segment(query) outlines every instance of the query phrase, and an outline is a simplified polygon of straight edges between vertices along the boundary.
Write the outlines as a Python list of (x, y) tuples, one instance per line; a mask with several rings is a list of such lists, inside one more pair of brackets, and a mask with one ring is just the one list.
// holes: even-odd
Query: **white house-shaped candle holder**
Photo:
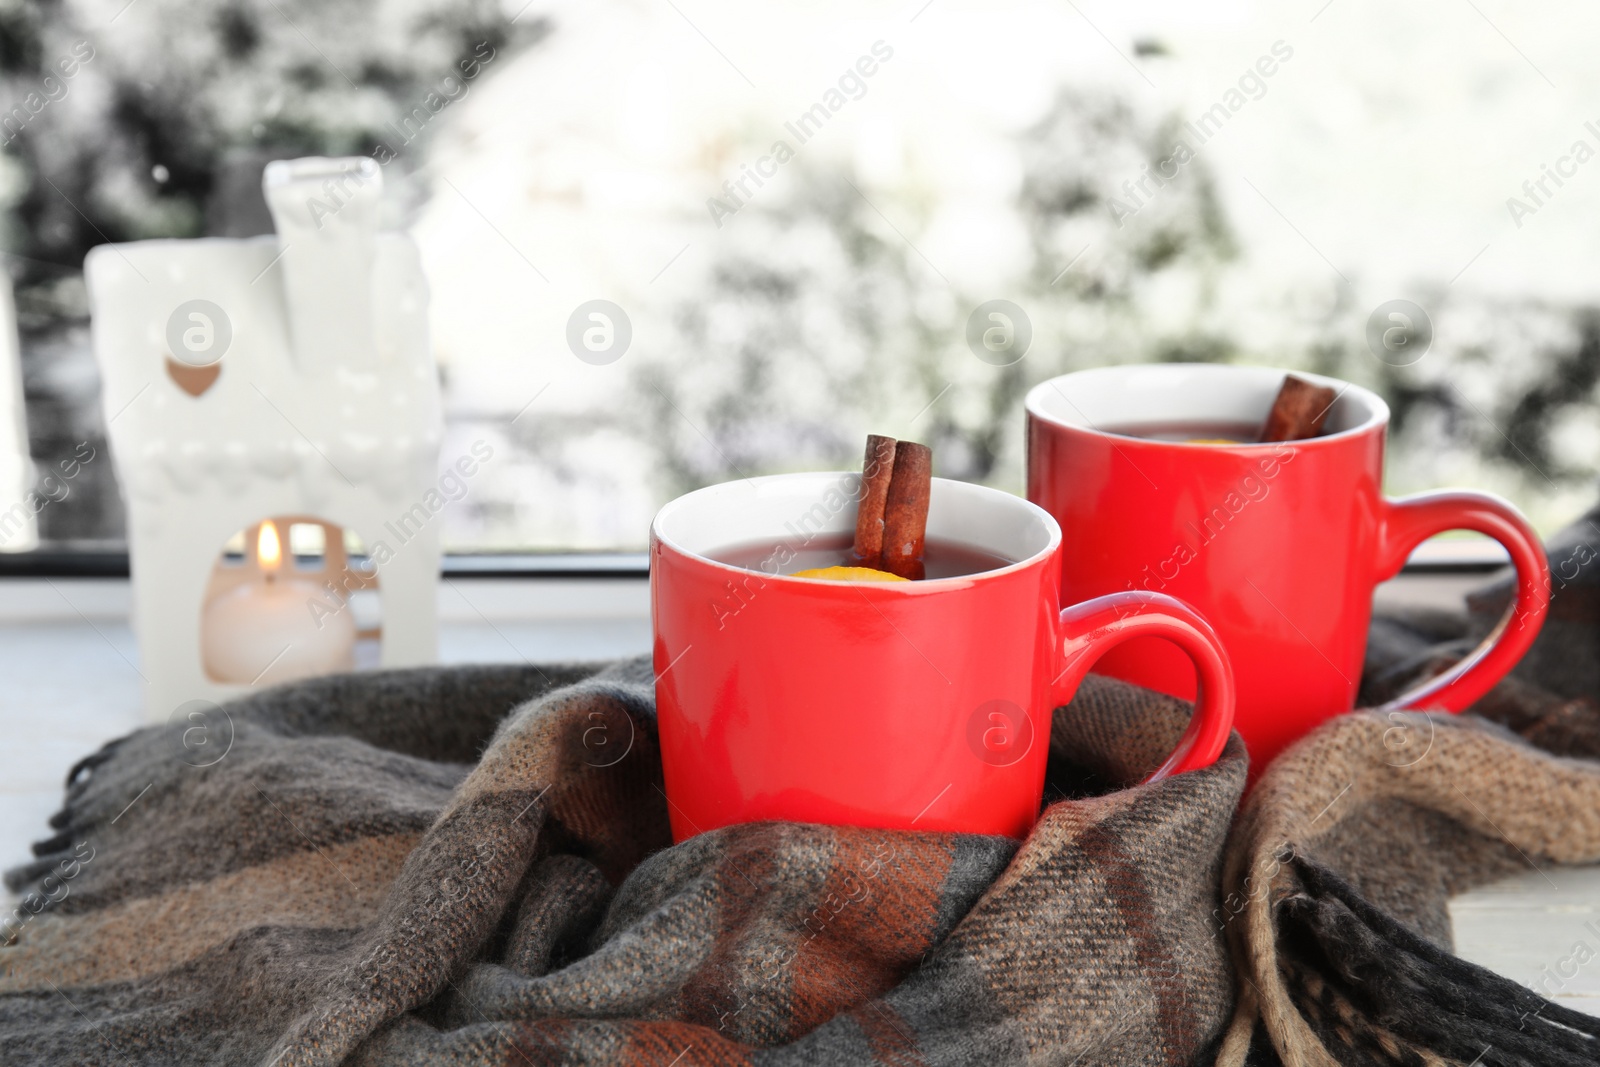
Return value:
[[(418, 524), (416, 505), (436, 494), (442, 425), (437, 372), (429, 345), (426, 284), (416, 247), (406, 235), (377, 232), (382, 173), (371, 159), (306, 159), (269, 164), (262, 182), (277, 234), (249, 239), (156, 240), (96, 247), (86, 260), (94, 349), (103, 379), (102, 400), (114, 463), (126, 497), (136, 630), (150, 717), (163, 720), (192, 699), (219, 701), (258, 686), (350, 665), (343, 642), (380, 631), (353, 619), (352, 590), (378, 588), (383, 609), (377, 661), (386, 667), (430, 663), (437, 652), (438, 518)], [(321, 526), (326, 547), (308, 566), (286, 548), (291, 527)], [(344, 532), (353, 533), (369, 556), (358, 564), (344, 557)], [(243, 530), (243, 557), (222, 558), (223, 546)], [(403, 543), (391, 532), (394, 519), (408, 515)]]

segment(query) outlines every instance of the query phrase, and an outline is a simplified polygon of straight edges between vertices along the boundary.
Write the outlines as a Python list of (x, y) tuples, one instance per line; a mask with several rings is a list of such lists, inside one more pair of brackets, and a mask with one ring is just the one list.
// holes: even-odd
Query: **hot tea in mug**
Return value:
[[(1027, 394), (1027, 496), (1054, 516), (1064, 532), (1061, 583), (1064, 602), (1136, 589), (1168, 593), (1191, 605), (1212, 623), (1230, 653), (1240, 691), (1236, 725), (1250, 749), (1253, 774), (1287, 745), (1333, 715), (1351, 710), (1357, 698), (1375, 586), (1398, 572), (1419, 542), (1448, 529), (1478, 530), (1504, 545), (1518, 571), (1518, 594), (1512, 617), (1457, 666), (1394, 702), (1393, 707), (1459, 711), (1485, 693), (1527, 651), (1544, 618), (1548, 594), (1546, 557), (1533, 530), (1511, 504), (1484, 493), (1449, 490), (1390, 500), (1381, 491), (1388, 409), (1380, 397), (1356, 385), (1309, 374), (1299, 382), (1298, 409), (1282, 402), (1292, 383), (1283, 371), (1255, 367), (1179, 364), (1097, 368), (1045, 381)], [(1110, 652), (1097, 670), (1182, 697), (1193, 695), (1193, 673), (1187, 662), (1157, 642), (1134, 641)], [(1272, 425), (1285, 411), (1300, 427)]]
[(699, 490), (665, 505), (651, 527), (651, 584), (658, 722), (668, 808), (675, 840), (733, 823), (770, 819), (1024, 837), (1040, 812), (1052, 710), (1069, 702), (1083, 676), (1104, 651), (1127, 639), (1161, 636), (1192, 660), (1203, 681), (1201, 701), (1186, 734), (1152, 779), (1214, 763), (1232, 725), (1233, 681), (1223, 648), (1202, 618), (1169, 596), (1125, 591), (1061, 608), (1061, 530), (1046, 512), (1023, 499), (985, 487), (930, 477), (922, 467), (923, 525), (904, 534), (892, 484), (885, 508), (881, 484), (847, 472), (794, 474), (736, 481)]

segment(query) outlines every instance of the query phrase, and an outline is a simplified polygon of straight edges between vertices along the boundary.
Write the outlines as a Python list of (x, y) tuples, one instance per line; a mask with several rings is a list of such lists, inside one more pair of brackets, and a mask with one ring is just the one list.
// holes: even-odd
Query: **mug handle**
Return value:
[(1469, 491), (1437, 491), (1383, 501), (1378, 551), (1378, 580), (1386, 580), (1398, 574), (1414, 548), (1429, 537), (1450, 530), (1473, 530), (1490, 536), (1507, 549), (1517, 574), (1516, 598), (1510, 610), (1478, 647), (1451, 669), (1384, 704), (1379, 710), (1403, 709), (1461, 711), (1483, 696), (1521, 659), (1538, 634), (1547, 614), (1550, 586), (1548, 563), (1539, 538), (1525, 519), (1509, 502), (1491, 494)]
[(1194, 662), (1199, 680), (1197, 705), (1185, 732), (1170, 756), (1143, 781), (1155, 782), (1175, 774), (1212, 765), (1220, 755), (1231, 731), (1235, 707), (1235, 684), (1228, 654), (1210, 625), (1187, 604), (1168, 595), (1145, 591), (1128, 591), (1099, 597), (1061, 610), (1057, 635), (1061, 666), (1051, 685), (1052, 708), (1069, 703), (1090, 667), (1110, 648), (1135, 637), (1161, 637), (1176, 643)]

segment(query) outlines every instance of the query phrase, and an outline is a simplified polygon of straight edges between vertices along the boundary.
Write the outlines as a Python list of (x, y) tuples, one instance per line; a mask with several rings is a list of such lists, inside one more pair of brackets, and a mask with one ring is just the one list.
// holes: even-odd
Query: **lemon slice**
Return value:
[(790, 576), (795, 577), (855, 582), (900, 582), (909, 580), (901, 576), (873, 568), (849, 566), (830, 566), (799, 571)]

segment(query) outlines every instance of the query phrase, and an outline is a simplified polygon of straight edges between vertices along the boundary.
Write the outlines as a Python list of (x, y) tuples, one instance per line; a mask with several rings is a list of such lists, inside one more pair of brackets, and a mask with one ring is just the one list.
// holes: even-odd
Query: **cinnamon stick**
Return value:
[(931, 490), (931, 449), (924, 445), (910, 442), (899, 442), (895, 451), (893, 469), (884, 509), (881, 569), (911, 580), (921, 580), (924, 576), (923, 554)]
[(893, 472), (897, 442), (894, 438), (869, 434), (866, 445), (853, 553), (855, 565), (880, 569), (884, 536), (884, 520), (885, 506)]
[(1286, 375), (1267, 418), (1259, 442), (1279, 442), (1306, 439), (1320, 435), (1329, 410), (1337, 395), (1334, 389), (1317, 385), (1293, 375)]

